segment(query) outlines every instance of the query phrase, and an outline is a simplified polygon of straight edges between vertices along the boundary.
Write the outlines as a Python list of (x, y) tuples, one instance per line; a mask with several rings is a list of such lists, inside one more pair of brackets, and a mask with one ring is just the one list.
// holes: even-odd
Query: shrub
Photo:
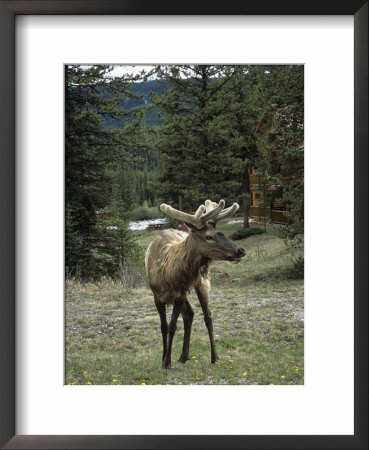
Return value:
[(119, 272), (121, 264), (127, 262), (136, 263), (143, 259), (142, 251), (141, 247), (137, 244), (135, 235), (128, 228), (128, 223), (120, 219), (104, 219), (102, 223), (101, 231), (104, 236), (104, 244), (101, 248), (101, 257), (103, 257), (105, 261), (105, 267), (109, 269), (107, 273), (110, 277), (115, 278), (119, 277)]
[[(100, 216), (97, 224), (89, 229), (89, 233), (85, 233), (81, 239), (81, 245), (77, 245), (77, 241), (69, 238), (68, 249), (72, 244), (76, 244), (76, 250), (73, 254), (69, 251), (69, 262), (66, 261), (66, 275), (70, 277), (77, 277), (84, 280), (98, 280), (104, 277), (109, 277), (113, 279), (120, 279), (120, 271), (122, 263), (128, 263), (138, 265), (143, 259), (142, 248), (136, 243), (134, 234), (128, 228), (128, 223), (120, 219), (106, 219)], [(75, 256), (73, 260), (71, 256)]]
[(138, 286), (141, 286), (145, 284), (145, 280), (142, 269), (137, 262), (125, 261), (120, 261), (119, 266), (119, 277), (124, 287), (128, 293), (131, 293), (132, 289)]
[(304, 257), (300, 256), (298, 257), (293, 259), (293, 264), (291, 269), (290, 270), (290, 274), (292, 278), (297, 279), (303, 279), (304, 277)]
[(236, 231), (230, 235), (230, 239), (234, 240), (238, 240), (247, 238), (251, 236), (252, 235), (258, 234), (262, 234), (264, 231), (264, 230), (260, 228), (253, 227), (251, 228), (243, 228)]

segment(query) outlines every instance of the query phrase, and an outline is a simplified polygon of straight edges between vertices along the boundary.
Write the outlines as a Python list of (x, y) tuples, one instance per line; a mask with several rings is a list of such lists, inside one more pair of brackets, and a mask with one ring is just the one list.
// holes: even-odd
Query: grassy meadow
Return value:
[[(155, 307), (152, 294), (142, 277), (141, 285), (128, 292), (121, 283), (107, 279), (96, 283), (83, 283), (73, 279), (66, 280), (65, 384), (118, 385), (164, 385), (171, 384), (232, 385), (236, 384), (267, 385), (300, 385), (304, 383), (304, 282), (291, 276), (292, 257), (291, 252), (275, 232), (275, 226), (268, 225), (266, 233), (252, 236), (238, 242), (246, 251), (246, 257), (237, 265), (226, 262), (214, 262), (211, 267), (212, 294), (210, 302), (217, 350), (220, 359), (217, 364), (210, 364), (210, 344), (200, 305), (194, 292), (190, 292), (189, 299), (195, 313), (192, 329), (190, 349), (190, 360), (185, 365), (176, 362), (182, 350), (183, 322), (179, 317), (172, 353), (172, 367), (168, 370), (161, 369), (162, 345), (159, 316)], [(160, 231), (137, 232), (138, 243), (145, 249)], [(228, 236), (241, 227), (241, 223), (231, 224), (226, 223), (217, 227)], [(168, 321), (171, 311), (168, 306)]]

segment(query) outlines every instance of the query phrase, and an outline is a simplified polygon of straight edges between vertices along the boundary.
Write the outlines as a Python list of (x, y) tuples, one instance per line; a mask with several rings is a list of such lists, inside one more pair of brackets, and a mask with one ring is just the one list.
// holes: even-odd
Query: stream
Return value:
[(129, 224), (129, 229), (134, 230), (144, 230), (150, 225), (159, 224), (163, 224), (167, 221), (166, 220), (165, 218), (160, 218), (156, 219), (151, 219), (136, 221), (130, 221)]

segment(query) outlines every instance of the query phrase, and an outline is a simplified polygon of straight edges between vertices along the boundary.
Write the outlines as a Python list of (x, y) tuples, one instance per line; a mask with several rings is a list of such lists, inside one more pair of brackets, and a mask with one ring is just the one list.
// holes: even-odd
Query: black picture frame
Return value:
[[(221, 449), (368, 449), (368, 1), (361, 0), (187, 0), (182, 2), (170, 0), (51, 0), (33, 1), (10, 0), (0, 2), (0, 203), (2, 208), (0, 218), (0, 445), (7, 449), (154, 449)], [(15, 101), (15, 16), (22, 14), (84, 14), (88, 15), (119, 14), (128, 15), (132, 14), (165, 15), (171, 14), (240, 15), (354, 15), (355, 102), (354, 159), (355, 170), (354, 179), (355, 198), (354, 255), (355, 270), (354, 277), (355, 334), (354, 397), (354, 435), (344, 436), (250, 436), (244, 435), (222, 436), (94, 436), (19, 436), (15, 435), (15, 296), (16, 290), (15, 267)]]

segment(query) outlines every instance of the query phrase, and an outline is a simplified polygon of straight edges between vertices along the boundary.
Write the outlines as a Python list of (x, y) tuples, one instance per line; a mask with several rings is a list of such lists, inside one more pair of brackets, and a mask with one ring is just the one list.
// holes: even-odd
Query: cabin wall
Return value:
[(284, 215), (285, 207), (281, 205), (280, 200), (268, 201), (264, 206), (264, 191), (267, 192), (271, 187), (266, 185), (264, 187), (264, 180), (262, 176), (258, 174), (256, 170), (253, 167), (250, 172), (250, 200), (251, 204), (250, 209), (250, 217), (257, 222), (264, 222), (264, 214), (266, 222), (285, 224), (289, 223), (289, 219)]

